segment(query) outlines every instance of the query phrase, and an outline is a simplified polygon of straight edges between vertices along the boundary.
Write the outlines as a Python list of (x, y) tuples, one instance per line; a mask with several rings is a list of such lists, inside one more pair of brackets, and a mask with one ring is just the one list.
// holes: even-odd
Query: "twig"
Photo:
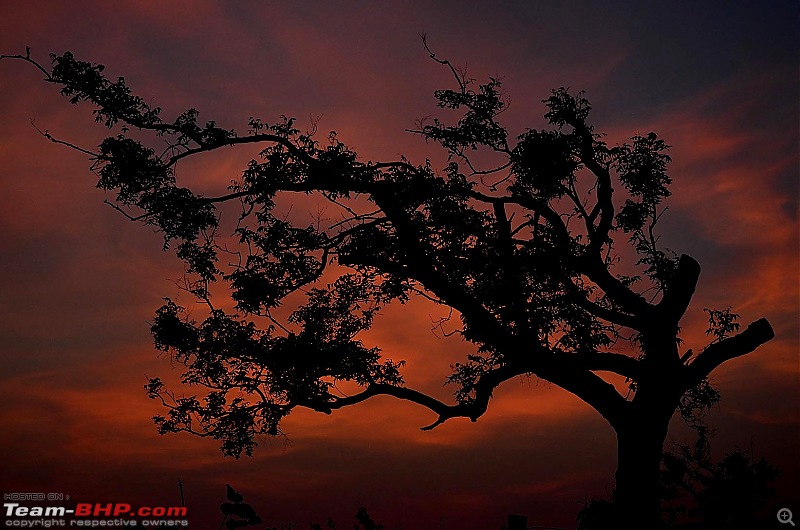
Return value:
[(16, 55), (0, 55), (0, 60), (5, 59), (17, 59), (22, 60), (31, 64), (45, 74), (45, 80), (49, 82), (55, 82), (50, 72), (39, 63), (30, 57), (30, 47), (26, 47), (26, 51), (25, 55), (18, 54)]
[(57, 144), (64, 145), (72, 149), (77, 151), (88, 155), (95, 159), (101, 159), (103, 158), (101, 154), (90, 151), (73, 144), (56, 138), (50, 134), (47, 130), (43, 131), (37, 127), (35, 123), (35, 119), (31, 119), (30, 122), (34, 129), (41, 135), (52, 142)]

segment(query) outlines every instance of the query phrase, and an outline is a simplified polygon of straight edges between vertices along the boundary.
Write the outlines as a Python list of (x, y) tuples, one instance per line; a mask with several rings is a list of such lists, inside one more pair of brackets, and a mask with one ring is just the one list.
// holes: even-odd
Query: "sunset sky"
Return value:
[[(543, 100), (557, 86), (584, 90), (593, 107), (591, 121), (612, 145), (654, 130), (671, 145), (673, 193), (660, 226), (664, 246), (695, 257), (702, 266), (700, 285), (682, 325), (684, 342), (697, 351), (707, 344), (705, 308), (733, 308), (745, 324), (767, 316), (777, 337), (747, 357), (726, 364), (712, 376), (723, 397), (711, 417), (716, 457), (740, 445), (782, 468), (776, 505), (800, 509), (800, 430), (798, 168), (798, 65), (800, 7), (796, 1), (742, 2), (539, 1), (535, 2), (305, 2), (281, 6), (266, 2), (42, 1), (5, 0), (0, 5), (0, 54), (25, 53), (48, 65), (48, 54), (71, 51), (80, 59), (106, 64), (108, 77), (123, 76), (136, 92), (172, 117), (192, 106), (224, 127), (245, 129), (250, 115), (274, 122), (282, 113), (335, 132), (365, 160), (409, 160), (445, 165), (443, 153), (405, 130), (436, 110), (433, 90), (450, 87), (449, 72), (429, 59), (418, 35), (426, 32), (430, 46), (479, 80), (499, 75), (512, 106), (501, 118), (513, 136), (545, 125)], [(289, 439), (259, 447), (253, 458), (223, 459), (217, 443), (184, 435), (158, 436), (150, 417), (162, 411), (142, 390), (148, 376), (176, 378), (179, 368), (153, 349), (148, 322), (164, 296), (176, 297), (183, 266), (150, 229), (131, 223), (107, 206), (85, 155), (46, 141), (29, 123), (77, 145), (94, 147), (109, 133), (94, 121), (89, 105), (73, 106), (29, 64), (0, 61), (0, 384), (0, 482), (3, 492), (64, 492), (86, 501), (168, 505), (179, 503), (178, 476), (182, 481), (194, 528), (213, 528), (226, 483), (236, 486), (271, 526), (287, 520), (320, 521), (331, 515), (345, 528), (359, 503), (390, 528), (423, 529), (475, 530), (499, 528), (508, 513), (528, 514), (530, 524), (573, 527), (579, 500), (610, 495), (616, 456), (614, 432), (597, 413), (573, 396), (536, 378), (505, 382), (478, 423), (455, 419), (427, 433), (418, 429), (434, 420), (430, 411), (386, 397), (326, 416), (297, 410), (283, 425)], [(442, 387), (451, 365), (471, 350), (457, 338), (438, 338), (430, 329), (442, 310), (416, 300), (408, 305), (386, 308), (368, 337), (390, 357), (406, 359), (408, 385), (451, 400), (451, 389)], [(254, 152), (229, 150), (190, 166), (194, 183), (223, 188), (243, 170)], [(671, 433), (676, 442), (689, 440), (678, 419)]]

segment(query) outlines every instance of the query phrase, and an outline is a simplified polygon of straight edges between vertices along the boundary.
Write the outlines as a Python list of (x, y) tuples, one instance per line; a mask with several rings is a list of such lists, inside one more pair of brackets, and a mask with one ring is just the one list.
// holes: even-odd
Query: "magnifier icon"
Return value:
[(783, 524), (789, 524), (794, 527), (795, 525), (792, 519), (793, 515), (790, 509), (786, 508), (781, 508), (777, 513), (777, 517), (779, 522)]

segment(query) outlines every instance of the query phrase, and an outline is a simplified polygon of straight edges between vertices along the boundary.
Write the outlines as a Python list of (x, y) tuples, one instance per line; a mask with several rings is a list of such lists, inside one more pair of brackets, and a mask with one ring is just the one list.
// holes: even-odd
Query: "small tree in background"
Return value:
[[(80, 61), (68, 53), (52, 56), (52, 68), (44, 68), (27, 55), (13, 56), (35, 64), (73, 103), (90, 102), (97, 121), (118, 131), (90, 154), (100, 188), (115, 194), (115, 207), (131, 219), (156, 227), (184, 262), (190, 279), (184, 287), (209, 306), (206, 318), (195, 321), (171, 299), (158, 310), (152, 328), (156, 346), (185, 366), (183, 382), (206, 390), (183, 398), (168, 391), (160, 379), (151, 379), (146, 391), (169, 410), (155, 420), (161, 433), (184, 431), (219, 440), (225, 455), (251, 454), (259, 435), (279, 435), (281, 420), (299, 406), (327, 414), (382, 394), (417, 403), (438, 416), (427, 430), (458, 416), (475, 421), (486, 412), (495, 387), (510, 379), (532, 374), (559, 386), (591, 405), (617, 431), (618, 457), (614, 502), (620, 528), (654, 528), (659, 525), (660, 468), (670, 417), (695, 395), (706, 391), (708, 374), (725, 361), (750, 353), (774, 336), (767, 319), (756, 320), (741, 332), (719, 312), (714, 341), (694, 352), (683, 348), (678, 326), (691, 301), (701, 271), (696, 259), (660, 248), (655, 229), (669, 196), (668, 145), (654, 133), (637, 136), (622, 145), (608, 146), (589, 121), (591, 106), (583, 96), (558, 88), (544, 101), (549, 130), (528, 130), (513, 139), (497, 119), (506, 108), (497, 78), (478, 85), (446, 61), (430, 56), (453, 72), (456, 88), (434, 92), (439, 106), (459, 115), (453, 123), (437, 118), (422, 122), (415, 132), (445, 148), (451, 162), (441, 170), (403, 158), (387, 162), (364, 161), (334, 134), (324, 139), (298, 129), (289, 117), (270, 123), (251, 118), (242, 133), (198, 121), (199, 112), (192, 108), (170, 119), (132, 92), (123, 79), (107, 80), (103, 66)], [(461, 322), (452, 325), (475, 349), (445, 380), (455, 389), (452, 405), (404, 385), (401, 361), (385, 358), (379, 348), (365, 346), (360, 339), (383, 306), (419, 295), (451, 309)], [(178, 163), (200, 154), (245, 144), (262, 149), (227, 188), (214, 195), (200, 195), (178, 178)], [(312, 196), (337, 212), (338, 220), (303, 224), (278, 213), (276, 206), (298, 194)], [(239, 202), (240, 219), (231, 239), (219, 235), (219, 206)], [(213, 302), (212, 285), (224, 282), (236, 309), (226, 311)], [(503, 159), (494, 168), (478, 169), (470, 155), (481, 148)], [(599, 375), (605, 371), (627, 379), (631, 391), (624, 396)], [(631, 337), (631, 355), (611, 351), (626, 336)], [(334, 388), (345, 381), (361, 389), (345, 397)], [(147, 145), (149, 133), (168, 144), (161, 152)], [(281, 303), (295, 307), (285, 320), (276, 315)], [(631, 254), (636, 256), (628, 266), (620, 261)]]
[(682, 446), (664, 455), (664, 468), (662, 474), (667, 501), (667, 512), (672, 514), (673, 519), (683, 514), (708, 523), (712, 529), (741, 529), (758, 527), (764, 521), (758, 518), (767, 500), (775, 497), (775, 491), (771, 484), (779, 475), (779, 470), (771, 465), (763, 458), (757, 460), (748, 452), (738, 448), (727, 454), (719, 462), (714, 462), (706, 451), (697, 452), (697, 447)]

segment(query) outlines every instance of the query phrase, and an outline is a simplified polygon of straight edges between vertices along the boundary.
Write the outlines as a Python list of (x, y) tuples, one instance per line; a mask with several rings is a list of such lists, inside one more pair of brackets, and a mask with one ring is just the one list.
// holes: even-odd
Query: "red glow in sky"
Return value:
[[(559, 85), (584, 90), (594, 106), (593, 122), (611, 144), (654, 130), (671, 145), (673, 192), (661, 229), (665, 246), (693, 256), (704, 266), (699, 288), (682, 325), (686, 341), (705, 346), (706, 308), (734, 307), (744, 324), (766, 315), (775, 329), (777, 338), (749, 356), (724, 365), (713, 377), (724, 399), (711, 416), (717, 456), (739, 444), (783, 468), (778, 502), (800, 508), (798, 310), (798, 5), (793, 2), (716, 4), (616, 2), (528, 3), (304, 3), (303, 7), (278, 7), (260, 3), (186, 2), (5, 2), (0, 6), (0, 54), (21, 53), (27, 45), (43, 63), (49, 53), (70, 50), (79, 58), (105, 64), (110, 78), (121, 74), (137, 92), (172, 116), (191, 106), (226, 127), (243, 127), (251, 115), (273, 120), (283, 113), (333, 131), (365, 159), (443, 160), (441, 153), (404, 130), (435, 110), (432, 92), (449, 84), (448, 73), (427, 58), (417, 34), (425, 31), (436, 52), (466, 66), (474, 78), (500, 74), (512, 103), (502, 122), (515, 134), (544, 126), (542, 100)], [(388, 527), (427, 528), (480, 529), (499, 528), (508, 513), (527, 513), (531, 524), (569, 527), (584, 496), (608, 496), (613, 485), (615, 434), (595, 412), (568, 393), (536, 379), (505, 383), (496, 393), (488, 413), (476, 423), (453, 420), (428, 433), (417, 429), (433, 421), (429, 411), (385, 397), (327, 416), (297, 411), (284, 425), (290, 441), (260, 447), (253, 458), (223, 459), (215, 442), (179, 435), (159, 437), (150, 419), (161, 408), (144, 395), (145, 375), (177, 378), (178, 369), (154, 352), (147, 322), (164, 296), (174, 296), (182, 265), (169, 253), (161, 253), (161, 237), (127, 221), (103, 203), (84, 155), (46, 141), (29, 123), (77, 145), (94, 146), (109, 132), (94, 123), (89, 106), (72, 107), (27, 64), (0, 62), (0, 282), (2, 491), (64, 491), (88, 502), (177, 503), (179, 476), (184, 484), (187, 504), (199, 520), (217, 521), (225, 483), (235, 484), (271, 526), (287, 520), (324, 521), (329, 514), (346, 526), (359, 502)], [(450, 389), (441, 387), (450, 365), (470, 350), (456, 338), (438, 339), (429, 329), (438, 309), (418, 302), (386, 310), (369, 337), (389, 355), (408, 360), (406, 378), (411, 385), (449, 399)], [(252, 153), (228, 152), (183, 169), (185, 177), (205, 187), (238, 177)], [(672, 436), (686, 440), (677, 421)]]

